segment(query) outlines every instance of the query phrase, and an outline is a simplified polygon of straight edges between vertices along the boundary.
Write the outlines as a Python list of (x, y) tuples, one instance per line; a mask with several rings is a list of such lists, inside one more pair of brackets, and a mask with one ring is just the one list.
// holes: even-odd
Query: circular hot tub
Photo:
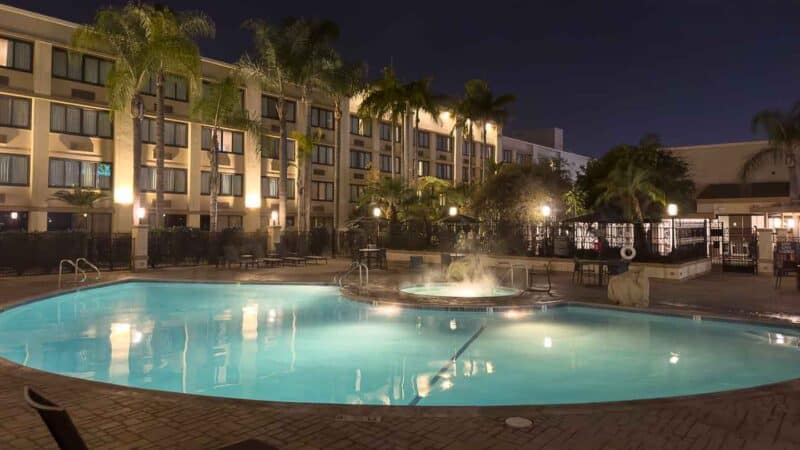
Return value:
[(466, 298), (479, 297), (483, 298), (490, 297), (502, 297), (519, 295), (522, 291), (514, 288), (497, 286), (491, 286), (476, 284), (446, 283), (430, 283), (405, 287), (400, 289), (401, 292), (408, 294), (427, 297), (447, 297)]

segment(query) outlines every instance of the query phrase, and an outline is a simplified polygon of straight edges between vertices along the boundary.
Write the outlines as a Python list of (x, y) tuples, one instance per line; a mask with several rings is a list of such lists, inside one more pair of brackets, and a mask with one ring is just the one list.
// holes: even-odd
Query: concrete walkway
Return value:
[[(740, 391), (676, 399), (555, 407), (426, 408), (282, 404), (201, 397), (133, 389), (61, 377), (0, 361), (0, 448), (56, 448), (42, 422), (22, 401), (22, 385), (31, 384), (67, 407), (90, 448), (214, 448), (248, 438), (258, 438), (282, 448), (499, 448), (649, 449), (670, 448), (727, 449), (800, 448), (800, 381)], [(749, 317), (777, 314), (800, 315), (800, 296), (789, 279), (781, 290), (772, 289), (772, 278), (715, 273), (685, 283), (652, 281), (652, 301), (655, 307), (679, 310), (698, 310)], [(164, 269), (135, 275), (150, 279), (252, 281), (289, 281), (328, 282), (348, 264), (344, 261), (333, 261), (328, 266), (250, 270), (220, 270), (205, 267)], [(52, 276), (0, 279), (0, 305), (8, 305), (55, 290), (57, 280)], [(558, 298), (604, 303), (604, 289), (573, 286), (567, 274), (554, 276), (554, 295)], [(387, 272), (372, 272), (372, 281), (386, 285), (418, 281), (425, 276), (408, 274), (402, 266)], [(534, 427), (519, 430), (506, 427), (502, 421), (508, 416), (525, 416), (534, 420)], [(130, 273), (104, 273), (104, 281), (131, 277)]]

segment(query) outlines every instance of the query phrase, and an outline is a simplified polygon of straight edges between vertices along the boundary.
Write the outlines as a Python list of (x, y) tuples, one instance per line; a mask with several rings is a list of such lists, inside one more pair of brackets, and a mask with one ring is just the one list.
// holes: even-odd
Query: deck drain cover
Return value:
[(533, 426), (533, 421), (527, 418), (521, 417), (510, 417), (505, 420), (505, 424), (510, 427), (515, 428), (527, 428)]

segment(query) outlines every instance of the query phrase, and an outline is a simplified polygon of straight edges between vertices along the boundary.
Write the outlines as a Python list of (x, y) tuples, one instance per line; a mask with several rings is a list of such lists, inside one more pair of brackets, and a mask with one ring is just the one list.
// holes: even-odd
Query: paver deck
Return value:
[[(214, 448), (252, 437), (283, 448), (448, 448), (647, 449), (670, 448), (727, 449), (800, 448), (800, 381), (732, 392), (676, 399), (553, 407), (423, 408), (286, 404), (212, 398), (134, 389), (62, 377), (0, 361), (0, 448), (56, 448), (37, 415), (23, 404), (22, 386), (28, 383), (67, 407), (90, 448)], [(651, 302), (654, 307), (683, 311), (688, 309), (745, 317), (765, 317), (800, 318), (800, 296), (789, 281), (780, 290), (773, 290), (771, 278), (715, 273), (686, 283), (651, 280)], [(302, 281), (327, 282), (347, 265), (341, 259), (322, 266), (241, 271), (202, 267), (167, 269), (132, 275), (150, 279), (249, 281)], [(57, 284), (54, 276), (0, 279), (0, 305), (8, 305), (53, 291)], [(554, 276), (554, 298), (604, 303), (604, 290), (572, 286), (567, 275)], [(371, 272), (371, 281), (388, 286), (419, 279), (400, 268), (385, 272)], [(515, 430), (504, 425), (505, 417), (522, 416), (533, 419), (534, 427)], [(131, 273), (104, 273), (104, 281), (131, 277)]]

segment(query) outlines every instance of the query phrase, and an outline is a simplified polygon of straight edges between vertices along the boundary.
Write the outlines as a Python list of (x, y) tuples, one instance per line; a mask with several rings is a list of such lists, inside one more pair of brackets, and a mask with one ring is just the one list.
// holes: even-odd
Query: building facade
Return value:
[[(129, 232), (133, 223), (133, 177), (140, 177), (145, 209), (151, 214), (155, 199), (155, 98), (152, 87), (144, 87), (145, 119), (142, 129), (142, 161), (133, 161), (132, 140), (133, 122), (128, 113), (109, 111), (105, 81), (113, 62), (108, 55), (75, 52), (68, 46), (77, 24), (0, 4), (0, 230), (38, 231), (72, 229), (80, 222), (97, 232)], [(299, 100), (299, 89), (288, 100), (288, 132), (305, 131), (308, 120), (323, 139), (313, 149), (311, 159), (311, 225), (333, 227), (334, 205), (338, 203), (337, 226), (341, 228), (352, 212), (359, 194), (374, 176), (434, 176), (457, 183), (475, 179), (484, 155), (498, 159), (502, 152), (501, 127), (487, 124), (487, 146), (481, 143), (482, 133), (475, 132), (476, 147), (471, 149), (447, 112), (437, 119), (423, 114), (417, 133), (410, 118), (397, 125), (397, 145), (392, 155), (391, 124), (380, 118), (365, 120), (357, 116), (359, 98), (346, 99), (340, 126), (335, 123), (333, 99), (314, 94), (306, 110)], [(237, 130), (225, 130), (222, 136), (223, 152), (220, 158), (219, 226), (253, 231), (275, 225), (292, 228), (297, 220), (297, 170), (294, 141), (289, 146), (288, 204), (285, 223), (275, 223), (272, 212), (278, 210), (279, 157), (278, 146), (279, 124), (275, 110), (276, 96), (252, 82), (242, 86), (242, 101), (252, 118), (260, 117), (267, 133), (259, 140)], [(210, 128), (191, 119), (187, 82), (176, 78), (165, 85), (165, 201), (163, 205), (166, 226), (209, 227)], [(76, 208), (52, 197), (55, 192), (79, 187), (100, 191), (107, 195), (83, 219)], [(202, 83), (212, 83), (225, 77), (233, 67), (225, 62), (202, 58)], [(342, 139), (339, 154), (333, 154), (337, 132)], [(337, 155), (340, 185), (334, 186)], [(470, 157), (474, 173), (469, 176)]]
[(568, 173), (573, 182), (592, 158), (587, 156), (563, 150), (563, 130), (556, 128), (537, 130), (527, 133), (526, 139), (507, 136), (501, 136), (502, 148), (499, 160), (504, 163), (528, 163), (536, 161), (540, 162), (551, 160), (557, 160), (561, 162), (562, 166)]

